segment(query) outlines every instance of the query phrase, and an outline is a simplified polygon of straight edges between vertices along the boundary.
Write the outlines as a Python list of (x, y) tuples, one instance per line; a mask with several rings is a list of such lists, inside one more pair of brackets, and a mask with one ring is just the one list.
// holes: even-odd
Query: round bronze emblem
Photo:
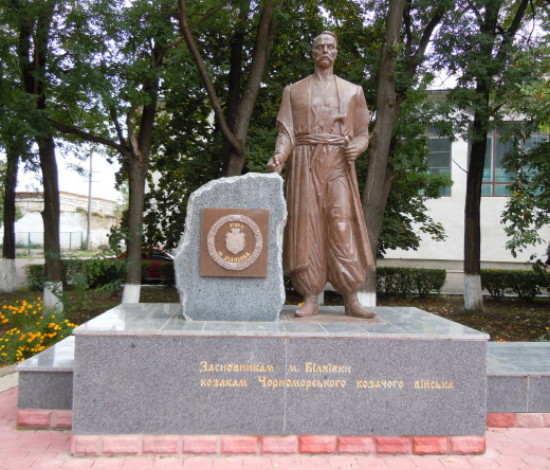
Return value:
[[(217, 220), (211, 227), (207, 235), (207, 249), (210, 256), (217, 264), (226, 269), (233, 271), (238, 271), (243, 270), (249, 267), (255, 262), (262, 251), (263, 247), (263, 237), (257, 224), (250, 218), (244, 215), (233, 214), (224, 216)], [(254, 239), (253, 249), (246, 249), (250, 244), (246, 238), (250, 236), (250, 232), (246, 228), (252, 232)], [(219, 230), (222, 230), (223, 238), (218, 237)]]

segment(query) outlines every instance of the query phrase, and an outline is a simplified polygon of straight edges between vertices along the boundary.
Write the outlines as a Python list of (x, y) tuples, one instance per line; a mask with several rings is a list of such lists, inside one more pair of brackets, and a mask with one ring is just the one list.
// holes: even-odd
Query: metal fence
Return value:
[[(44, 232), (15, 232), (16, 250), (17, 254), (26, 254), (30, 255), (34, 253), (43, 251), (44, 243)], [(60, 248), (65, 251), (76, 251), (85, 248), (86, 236), (85, 232), (81, 231), (76, 231), (74, 232), (60, 232)], [(3, 239), (3, 232), (0, 231), (0, 246)]]

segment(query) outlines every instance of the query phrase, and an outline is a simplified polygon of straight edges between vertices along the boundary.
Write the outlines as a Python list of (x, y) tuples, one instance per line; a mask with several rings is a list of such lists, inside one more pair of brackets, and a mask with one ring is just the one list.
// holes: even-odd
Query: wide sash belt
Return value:
[(316, 134), (300, 134), (296, 136), (296, 146), (305, 145), (345, 145), (345, 140), (344, 136), (336, 134), (324, 133), (318, 133)]

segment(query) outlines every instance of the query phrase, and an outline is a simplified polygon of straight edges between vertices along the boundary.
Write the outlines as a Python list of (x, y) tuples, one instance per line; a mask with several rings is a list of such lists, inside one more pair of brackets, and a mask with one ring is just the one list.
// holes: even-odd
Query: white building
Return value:
[[(60, 192), (60, 242), (62, 250), (77, 250), (82, 248), (86, 245), (88, 224), (87, 217), (88, 197), (68, 192)], [(16, 206), (23, 215), (15, 224), (16, 242), (19, 247), (30, 247), (43, 246), (43, 236), (44, 230), (42, 217), (40, 213), (44, 207), (43, 193), (37, 192), (17, 192), (16, 197)], [(108, 245), (108, 237), (111, 227), (118, 225), (118, 219), (116, 215), (117, 201), (93, 197), (91, 199), (90, 236), (91, 248), (97, 248)]]
[[(450, 270), (462, 270), (464, 255), (464, 220), (465, 198), (469, 150), (469, 143), (463, 140), (452, 142), (447, 138), (429, 135), (429, 164), (431, 172), (450, 174), (453, 182), (452, 187), (446, 189), (440, 199), (427, 201), (426, 205), (434, 220), (443, 224), (448, 238), (444, 241), (434, 241), (424, 233), (418, 251), (389, 250), (379, 266), (402, 266), (441, 267)], [(542, 259), (546, 251), (546, 244), (529, 248), (515, 258), (506, 247), (507, 238), (501, 220), (501, 215), (507, 203), (509, 176), (502, 166), (502, 159), (510, 145), (499, 138), (498, 131), (494, 131), (489, 138), (482, 187), (481, 218), (481, 258), (482, 268), (524, 268), (523, 263), (528, 263), (531, 254), (535, 254)], [(525, 142), (524, 146), (532, 146), (543, 140), (548, 140), (548, 135), (535, 135)], [(544, 241), (550, 241), (550, 227), (546, 227), (539, 234)]]

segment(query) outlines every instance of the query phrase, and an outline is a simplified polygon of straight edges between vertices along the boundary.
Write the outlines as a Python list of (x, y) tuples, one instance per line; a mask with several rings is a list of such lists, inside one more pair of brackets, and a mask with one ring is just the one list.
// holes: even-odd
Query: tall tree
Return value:
[[(62, 288), (62, 276), (60, 256), (59, 223), (59, 190), (54, 135), (46, 119), (49, 108), (48, 98), (51, 51), (52, 29), (60, 4), (57, 0), (47, 0), (40, 2), (26, 2), (18, 0), (11, 0), (4, 4), (2, 10), (9, 22), (9, 27), (17, 36), (16, 52), (18, 59), (19, 80), (25, 94), (32, 98), (35, 112), (29, 117), (32, 129), (34, 142), (37, 146), (44, 187), (44, 207), (42, 214), (44, 225), (44, 247), (46, 266), (46, 279), (44, 291), (44, 303), (62, 310), (60, 295)], [(12, 199), (17, 169), (17, 153), (22, 149), (15, 146), (7, 147), (10, 162), (7, 181), (8, 195)], [(14, 205), (9, 200), (8, 217), (13, 216)], [(6, 256), (12, 256), (11, 252), (6, 252)], [(13, 243), (8, 239), (8, 247)]]
[[(129, 204), (127, 220), (127, 267), (123, 303), (139, 303), (141, 280), (141, 264), (143, 244), (143, 235), (142, 231), (146, 180), (153, 141), (153, 130), (159, 103), (159, 91), (167, 53), (174, 41), (174, 30), (171, 20), (173, 13), (171, 2), (162, 0), (151, 3), (144, 0), (122, 6), (100, 1), (83, 9), (73, 18), (81, 27), (70, 40), (75, 50), (81, 51), (81, 55), (73, 57), (70, 65), (72, 69), (66, 84), (66, 92), (75, 98), (76, 106), (67, 106), (51, 120), (52, 125), (63, 133), (88, 141), (105, 145), (119, 154), (129, 185)], [(102, 27), (95, 22), (101, 18)], [(86, 28), (86, 19), (92, 23)]]
[(469, 135), (471, 142), (468, 171), (465, 210), (464, 254), (464, 306), (466, 311), (479, 311), (483, 309), (480, 272), (480, 248), (481, 244), (480, 217), (481, 190), (488, 135), (502, 121), (505, 110), (506, 97), (502, 93), (504, 83), (510, 82), (510, 78), (506, 79), (511, 59), (519, 40), (519, 33), (526, 20), (533, 17), (537, 8), (542, 7), (542, 2), (526, 0), (467, 0), (459, 11), (461, 16), (456, 23), (448, 26), (446, 46), (449, 58), (450, 70), (459, 74), (459, 85), (450, 95), (456, 106), (463, 111), (467, 125), (471, 122)]
[[(426, 59), (426, 51), (436, 29), (452, 6), (451, 2), (445, 1), (435, 3), (409, 0), (389, 0), (387, 10), (382, 45), (380, 51), (377, 73), (376, 101), (375, 108), (376, 116), (368, 150), (368, 169), (363, 197), (364, 211), (372, 250), (377, 249), (382, 231), (385, 210), (394, 177), (392, 158), (396, 145), (395, 127), (400, 115), (401, 109), (409, 91), (414, 88), (419, 79), (419, 74)], [(376, 271), (368, 272), (361, 299), (367, 305), (376, 305)]]
[(18, 169), (21, 160), (28, 158), (30, 151), (31, 134), (25, 117), (30, 115), (29, 111), (33, 108), (22, 89), (16, 52), (18, 37), (15, 30), (7, 25), (13, 24), (13, 13), (4, 7), (0, 11), (0, 21), (4, 26), (4, 39), (0, 45), (0, 145), (6, 156), (6, 163), (0, 174), (1, 181), (0, 188), (2, 222), (4, 233), (3, 237), (2, 256), (0, 260), (0, 292), (11, 292), (15, 289), (17, 284), (15, 262), (16, 253), (15, 240), (15, 222), (16, 216), (15, 197)]
[[(258, 23), (255, 33), (255, 45), (250, 59), (245, 60), (245, 33), (254, 2), (236, 2), (237, 14), (237, 21), (230, 41), (230, 64), (228, 90), (225, 112), (210, 74), (192, 33), (186, 1), (179, 0), (178, 18), (182, 34), (200, 73), (219, 126), (226, 144), (222, 168), (222, 176), (241, 175), (245, 162), (245, 143), (254, 107), (273, 41), (275, 26), (275, 9), (283, 5), (283, 0), (265, 0), (256, 4), (258, 8)], [(247, 77), (243, 84), (243, 70), (246, 66)]]

